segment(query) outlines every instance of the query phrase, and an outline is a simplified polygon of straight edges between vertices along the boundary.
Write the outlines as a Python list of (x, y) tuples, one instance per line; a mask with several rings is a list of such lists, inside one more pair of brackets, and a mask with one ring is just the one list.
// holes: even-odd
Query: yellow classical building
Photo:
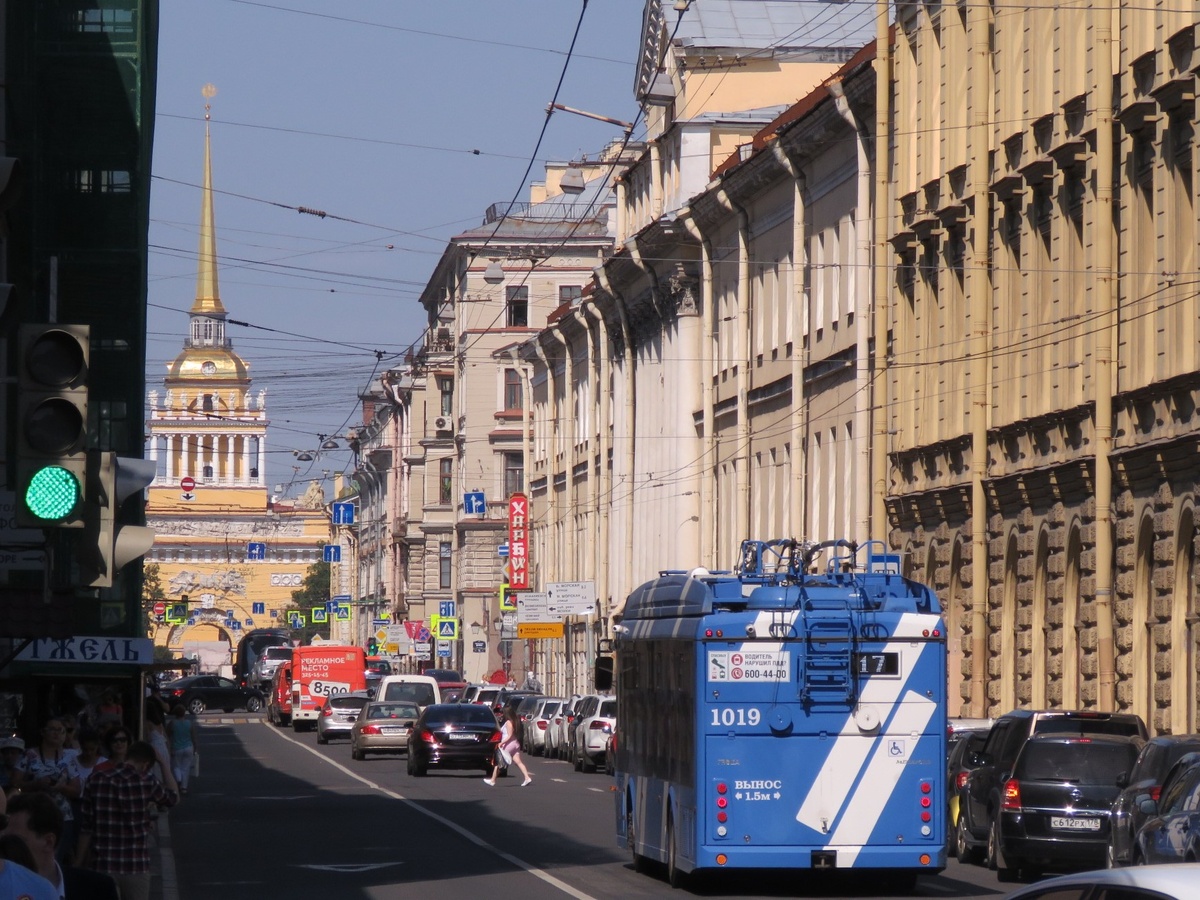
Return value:
[[(169, 610), (151, 615), (154, 643), (200, 659), (202, 670), (212, 670), (232, 661), (230, 654), (241, 634), (255, 628), (286, 627), (282, 611), (291, 605), (291, 593), (302, 585), (308, 567), (319, 560), (331, 533), (324, 495), (317, 481), (298, 502), (273, 503), (266, 482), (265, 457), (268, 425), (264, 391), (252, 392), (248, 364), (235, 352), (226, 330), (227, 316), (218, 288), (210, 130), (206, 113), (203, 197), (200, 226), (197, 290), (181, 352), (170, 365), (161, 390), (148, 391), (147, 458), (157, 462), (157, 475), (148, 492), (147, 522), (158, 535), (145, 563), (157, 563)], [(175, 619), (180, 604), (186, 604), (186, 618)]]

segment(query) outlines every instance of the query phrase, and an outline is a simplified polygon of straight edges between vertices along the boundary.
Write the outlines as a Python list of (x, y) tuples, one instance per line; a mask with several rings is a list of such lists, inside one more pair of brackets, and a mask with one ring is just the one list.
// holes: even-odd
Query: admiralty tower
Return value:
[[(150, 615), (155, 643), (187, 656), (199, 656), (202, 670), (215, 671), (230, 662), (230, 653), (246, 630), (286, 626), (282, 613), (291, 603), (291, 592), (301, 586), (308, 567), (319, 560), (329, 537), (329, 522), (320, 485), (314, 482), (300, 501), (274, 502), (268, 490), (266, 463), (268, 422), (265, 390), (253, 391), (248, 365), (235, 351), (227, 329), (227, 311), (219, 294), (209, 107), (206, 101), (204, 161), (196, 290), (181, 351), (169, 365), (161, 390), (148, 390), (147, 457), (157, 463), (157, 475), (148, 492), (147, 521), (158, 537), (145, 562), (158, 564), (167, 607)], [(206, 85), (203, 95), (210, 101), (216, 90)]]

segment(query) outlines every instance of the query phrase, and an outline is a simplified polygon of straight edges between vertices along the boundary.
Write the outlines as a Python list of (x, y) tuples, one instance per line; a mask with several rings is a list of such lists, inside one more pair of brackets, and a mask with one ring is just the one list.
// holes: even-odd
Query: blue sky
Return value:
[[(420, 337), (425, 317), (417, 299), (450, 236), (480, 224), (489, 204), (527, 197), (526, 171), (557, 88), (559, 103), (631, 122), (637, 115), (633, 86), (644, 2), (634, 0), (550, 0), (356, 0), (192, 0), (162, 3), (150, 229), (147, 387), (160, 387), (166, 364), (180, 352), (194, 291), (203, 153), (204, 84), (213, 83), (212, 134), (220, 293), (231, 318), (256, 327), (230, 326), (235, 348), (249, 364), (255, 387), (267, 390), (269, 479), (301, 494), (309, 478), (345, 469), (350, 454), (334, 451), (311, 463), (297, 463), (292, 450), (316, 450), (320, 434), (340, 434), (362, 421), (357, 396), (376, 369), (398, 364), (397, 354)], [(529, 178), (540, 181), (543, 162), (593, 155), (622, 134), (618, 127), (557, 111), (551, 119)], [(298, 207), (326, 212), (324, 218), (297, 212)], [(574, 52), (567, 55), (583, 10)]]

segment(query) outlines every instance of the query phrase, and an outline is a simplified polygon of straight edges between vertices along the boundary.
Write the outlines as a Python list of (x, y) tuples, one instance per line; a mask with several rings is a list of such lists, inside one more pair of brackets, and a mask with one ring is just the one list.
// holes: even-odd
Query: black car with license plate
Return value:
[(1148, 737), (1145, 723), (1137, 714), (1072, 710), (1014, 710), (997, 718), (988, 734), (983, 749), (968, 756), (968, 763), (972, 767), (959, 793), (959, 808), (955, 841), (960, 861), (970, 861), (984, 848), (990, 865), (994, 863), (994, 839), (1003, 790), (1019, 752), (1029, 738), (1035, 734), (1136, 736), (1144, 742)]
[(181, 703), (191, 714), (198, 714), (208, 709), (220, 709), (227, 713), (243, 708), (250, 712), (257, 712), (264, 707), (264, 695), (256, 688), (238, 685), (233, 679), (215, 675), (192, 675), (170, 682), (162, 687), (162, 695), (171, 707)]
[(991, 861), (1002, 880), (1010, 880), (1019, 871), (1030, 877), (1046, 869), (1084, 869), (1104, 866), (1107, 855), (1110, 811), (1119, 791), (1117, 780), (1131, 770), (1142, 744), (1140, 738), (1102, 735), (1077, 736), (1055, 735), (1035, 735), (1025, 742), (1002, 789), (1002, 798), (996, 821)]
[(500, 738), (500, 731), (495, 717), (489, 707), (472, 704), (433, 704), (425, 707), (409, 735), (407, 769), (409, 776), (425, 776), (430, 768), (472, 769), (491, 772)]
[(1132, 865), (1139, 866), (1160, 863), (1194, 863), (1200, 860), (1200, 752), (1184, 754), (1172, 767), (1163, 780), (1160, 796), (1154, 800), (1144, 794), (1138, 803), (1146, 819), (1134, 836), (1131, 857)]

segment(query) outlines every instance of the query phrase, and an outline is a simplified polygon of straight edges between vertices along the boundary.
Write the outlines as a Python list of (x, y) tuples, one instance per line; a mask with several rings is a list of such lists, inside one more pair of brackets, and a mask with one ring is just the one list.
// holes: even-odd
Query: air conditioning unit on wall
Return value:
[(434, 426), (436, 431), (448, 431), (452, 430), (452, 421), (451, 417), (445, 416), (440, 416), (434, 419)]

